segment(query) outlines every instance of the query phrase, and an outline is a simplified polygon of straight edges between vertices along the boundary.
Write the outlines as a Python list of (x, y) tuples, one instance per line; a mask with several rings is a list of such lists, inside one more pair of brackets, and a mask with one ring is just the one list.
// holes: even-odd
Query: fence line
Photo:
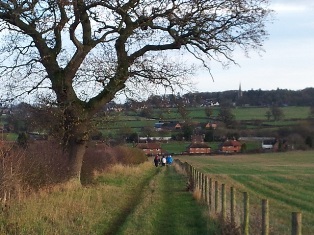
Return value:
[[(220, 215), (222, 223), (229, 222), (233, 228), (236, 228), (238, 224), (237, 220), (240, 219), (241, 234), (250, 235), (250, 197), (248, 192), (243, 192), (243, 207), (241, 212), (237, 205), (236, 194), (237, 190), (233, 187), (230, 187), (230, 221), (227, 221), (227, 203), (226, 184), (219, 184), (219, 182), (211, 177), (210, 178), (196, 169), (191, 165), (186, 162), (183, 163), (176, 158), (175, 163), (179, 165), (187, 174), (189, 181), (190, 190), (193, 191), (200, 190), (200, 200), (207, 205), (210, 215)], [(262, 199), (261, 204), (261, 225), (260, 231), (256, 231), (263, 235), (269, 235), (270, 226), (269, 225), (269, 203), (267, 199)], [(291, 212), (291, 235), (302, 235), (302, 212)], [(236, 214), (242, 214), (242, 219)], [(219, 190), (219, 185), (221, 185), (221, 190)]]

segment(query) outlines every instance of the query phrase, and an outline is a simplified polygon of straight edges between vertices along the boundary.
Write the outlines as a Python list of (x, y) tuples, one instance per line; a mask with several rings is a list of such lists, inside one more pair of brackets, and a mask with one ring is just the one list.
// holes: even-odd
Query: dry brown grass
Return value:
[[(1, 165), (0, 176), (0, 202), (4, 203), (11, 199), (20, 199), (31, 194), (40, 192), (49, 192), (66, 188), (76, 188), (78, 185), (68, 181), (68, 157), (63, 151), (61, 146), (58, 142), (52, 141), (38, 141), (29, 143), (27, 149), (20, 148), (12, 143), (0, 146), (0, 161)], [(129, 165), (138, 164), (147, 160), (147, 158), (140, 150), (123, 147), (109, 147), (105, 144), (92, 142), (88, 147), (84, 159), (82, 168), (81, 179), (83, 184), (88, 184), (93, 182), (96, 173), (104, 172), (111, 166), (117, 164)]]
[(197, 189), (196, 188), (193, 192), (193, 196), (197, 201), (201, 201), (202, 195), (202, 194), (201, 190)]
[(108, 167), (107, 172), (98, 176), (102, 179), (102, 183), (80, 188), (71, 187), (71, 184), (60, 184), (45, 188), (41, 188), (38, 192), (31, 194), (18, 203), (15, 203), (8, 207), (5, 213), (0, 211), (0, 234), (86, 234), (113, 234), (120, 225), (121, 219), (125, 217), (133, 207), (142, 189), (142, 185), (147, 182), (154, 174), (155, 170), (150, 163), (147, 162), (136, 166), (124, 166), (120, 165)]

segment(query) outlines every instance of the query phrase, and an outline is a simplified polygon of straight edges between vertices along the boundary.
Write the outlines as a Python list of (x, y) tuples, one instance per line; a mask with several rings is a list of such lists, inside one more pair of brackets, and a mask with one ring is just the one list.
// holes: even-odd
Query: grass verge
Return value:
[(40, 234), (45, 235), (59, 234), (66, 235), (71, 234), (82, 235), (145, 234), (161, 235), (217, 234), (214, 222), (208, 220), (207, 208), (196, 201), (190, 192), (186, 191), (187, 178), (183, 175), (176, 172), (173, 166), (155, 168), (151, 162), (147, 162), (138, 166), (131, 167), (119, 165), (109, 168), (107, 172), (96, 175), (95, 184), (77, 188), (70, 185), (61, 185), (46, 189), (5, 207), (0, 210), (0, 234), (36, 235)]
[(98, 176), (98, 183), (86, 187), (74, 188), (66, 188), (62, 186), (44, 190), (18, 202), (13, 203), (0, 210), (0, 234), (17, 234), (21, 235), (44, 234), (61, 234), (65, 235), (70, 234), (84, 235), (109, 234), (115, 234), (120, 225), (138, 202), (138, 196), (141, 193), (143, 186), (147, 184), (156, 172), (151, 163), (147, 162), (138, 166), (128, 167), (119, 165), (109, 169), (106, 173)]

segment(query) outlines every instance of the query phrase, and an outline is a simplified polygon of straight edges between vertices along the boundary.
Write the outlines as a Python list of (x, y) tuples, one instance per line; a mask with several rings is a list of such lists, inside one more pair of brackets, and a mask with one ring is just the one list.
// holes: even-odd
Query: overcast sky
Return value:
[(298, 90), (310, 87), (314, 87), (314, 0), (271, 0), (271, 9), (275, 10), (275, 18), (273, 23), (267, 26), (269, 37), (264, 46), (265, 52), (260, 56), (254, 51), (250, 53), (250, 58), (243, 56), (243, 53), (237, 53), (233, 58), (238, 62), (240, 66), (232, 65), (226, 70), (217, 64), (212, 67), (212, 73), (214, 77), (214, 82), (207, 73), (198, 73), (195, 78), (196, 82), (196, 90), (200, 92), (209, 92), (231, 90), (238, 90), (240, 82), (242, 90), (255, 90), (260, 89), (264, 90), (283, 89)]

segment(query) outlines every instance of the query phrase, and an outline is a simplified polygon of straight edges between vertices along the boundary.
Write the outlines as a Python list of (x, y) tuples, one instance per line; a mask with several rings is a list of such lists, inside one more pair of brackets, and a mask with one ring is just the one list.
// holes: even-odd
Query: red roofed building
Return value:
[(209, 154), (211, 150), (209, 146), (205, 143), (191, 143), (187, 148), (187, 153), (190, 154)]
[(220, 151), (226, 153), (237, 153), (241, 151), (241, 143), (239, 141), (235, 140), (226, 140), (225, 143), (224, 141), (220, 147)]
[(162, 149), (160, 144), (155, 142), (149, 142), (145, 143), (139, 143), (135, 146), (138, 148), (142, 149), (147, 156), (151, 156), (160, 155), (165, 152)]
[(204, 139), (202, 135), (194, 135), (190, 138), (192, 139), (192, 143), (187, 147), (186, 152), (189, 154), (209, 154), (211, 152), (211, 148), (205, 142), (204, 144)]

